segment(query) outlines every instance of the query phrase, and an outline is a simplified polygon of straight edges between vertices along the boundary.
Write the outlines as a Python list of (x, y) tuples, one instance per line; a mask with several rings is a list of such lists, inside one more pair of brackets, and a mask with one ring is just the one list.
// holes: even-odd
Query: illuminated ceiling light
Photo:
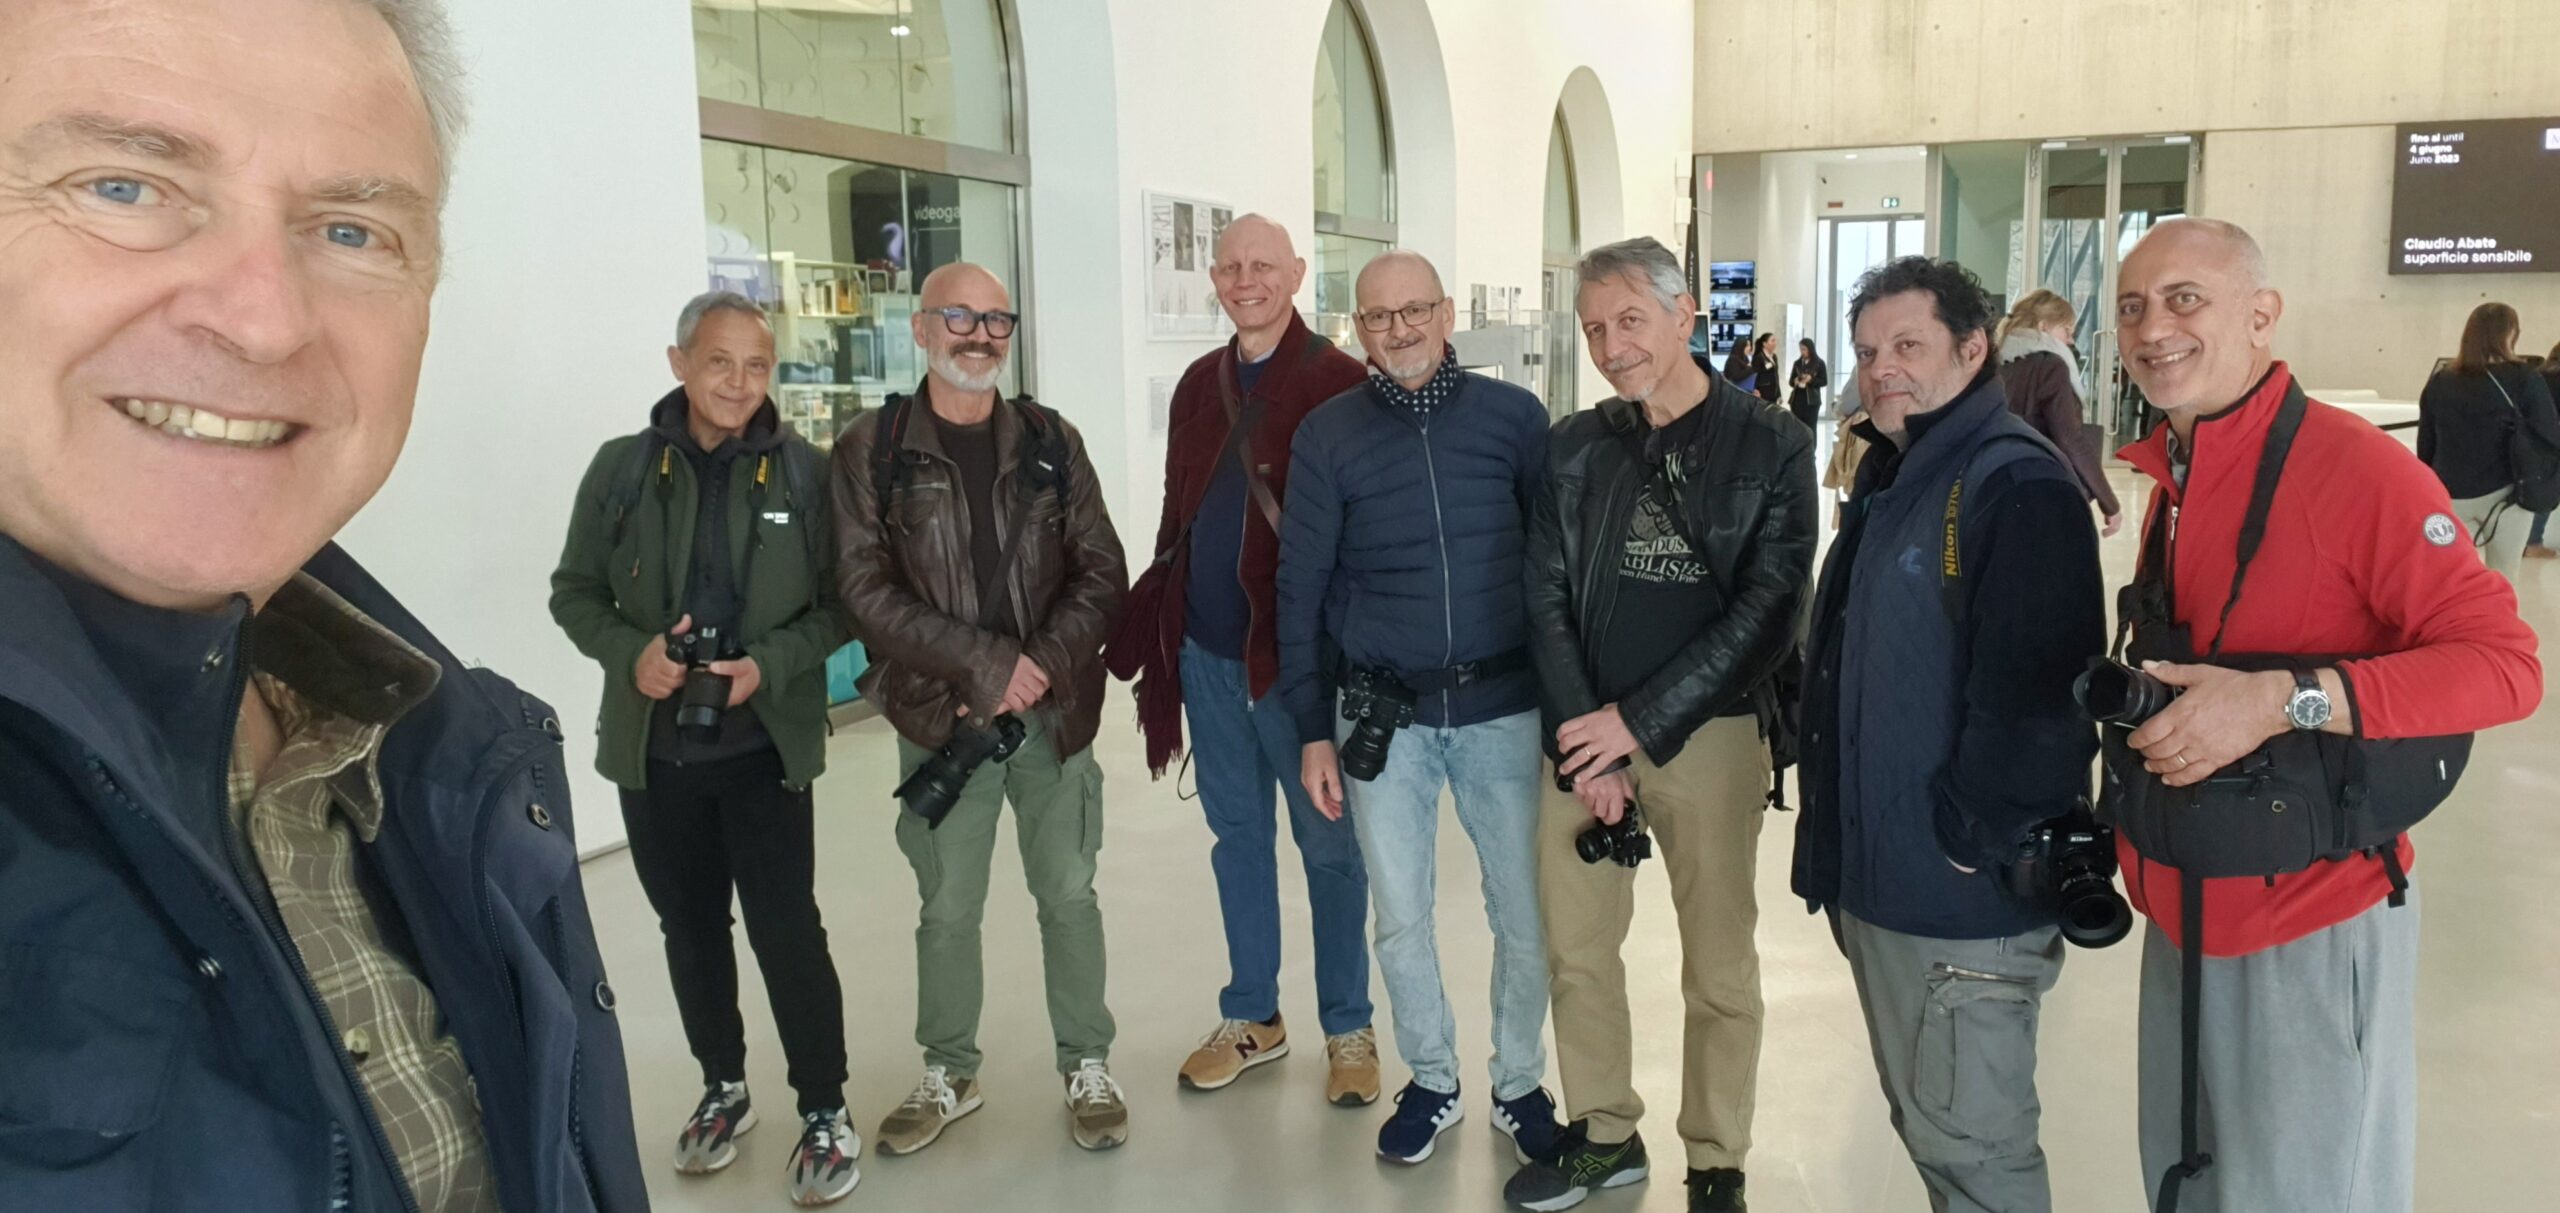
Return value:
[(890, 33), (893, 37), (906, 37), (911, 35), (911, 28), (905, 24), (891, 26)]

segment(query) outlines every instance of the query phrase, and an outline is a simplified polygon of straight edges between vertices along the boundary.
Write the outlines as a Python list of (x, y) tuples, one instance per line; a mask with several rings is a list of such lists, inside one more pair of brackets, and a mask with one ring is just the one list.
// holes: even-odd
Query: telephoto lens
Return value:
[(1575, 836), (1575, 848), (1578, 856), (1585, 864), (1597, 864), (1607, 859), (1632, 870), (1652, 854), (1652, 842), (1642, 823), (1641, 812), (1637, 804), (1631, 799), (1617, 823), (1596, 823)]
[(2098, 723), (2137, 729), (2170, 704), (2181, 692), (2151, 675), (2106, 657), (2091, 658), (2087, 669), (2074, 683), (2073, 694), (2082, 709)]
[(984, 728), (967, 724), (955, 728), (947, 744), (928, 758), (894, 790), (893, 795), (904, 803), (906, 810), (926, 820), (929, 829), (937, 829), (957, 803), (975, 772), (988, 760), (1003, 762), (1019, 750), (1026, 737), (1021, 720), (1009, 714), (996, 717)]
[(687, 669), (676, 706), (675, 723), (680, 735), (687, 741), (707, 745), (718, 741), (734, 680), (729, 676), (715, 673), (708, 668), (711, 662), (728, 659), (720, 629), (707, 627), (686, 636), (670, 638), (667, 658)]
[(1383, 771), (1394, 734), (1412, 723), (1417, 694), (1389, 671), (1363, 668), (1355, 670), (1339, 692), (1340, 714), (1354, 726), (1340, 749), (1340, 769), (1346, 778), (1363, 782), (1373, 782)]

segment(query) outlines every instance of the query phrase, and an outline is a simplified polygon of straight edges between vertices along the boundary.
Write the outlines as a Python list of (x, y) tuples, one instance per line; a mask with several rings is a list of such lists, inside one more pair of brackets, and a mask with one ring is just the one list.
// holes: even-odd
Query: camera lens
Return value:
[(2103, 948), (2119, 942), (2129, 934), (2132, 924), (2132, 911), (2106, 877), (2092, 873), (2080, 873), (2067, 879), (2060, 891), (2059, 902), (2060, 929), (2068, 941), (2084, 948)]
[(696, 666), (687, 670), (675, 714), (675, 725), (683, 737), (698, 744), (708, 744), (717, 741), (721, 731), (733, 682), (731, 677), (714, 673), (704, 667)]
[(1613, 846), (1608, 827), (1604, 825), (1595, 825), (1577, 834), (1574, 843), (1577, 855), (1585, 864), (1596, 864), (1610, 858), (1612, 854)]
[(1341, 748), (1340, 765), (1345, 778), (1366, 782), (1375, 781), (1383, 771), (1394, 730), (1373, 718), (1365, 718), (1357, 722)]
[(2138, 728), (2170, 703), (2178, 692), (2153, 676), (2113, 660), (2097, 657), (2074, 683), (2074, 696), (2084, 711), (2099, 723)]
[(957, 729), (943, 748), (927, 758), (893, 793), (912, 812), (936, 829), (960, 800), (977, 769), (990, 759), (1002, 761), (1017, 751), (1025, 739), (1025, 728), (1017, 718), (1009, 715), (998, 717), (986, 728), (964, 726)]

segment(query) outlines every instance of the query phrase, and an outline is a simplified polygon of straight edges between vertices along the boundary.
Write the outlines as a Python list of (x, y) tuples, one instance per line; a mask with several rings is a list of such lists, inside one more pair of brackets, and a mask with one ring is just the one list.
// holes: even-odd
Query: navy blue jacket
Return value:
[[(1526, 519), (1544, 469), (1549, 417), (1535, 395), (1497, 380), (1466, 373), (1461, 386), (1435, 413), (1392, 405), (1368, 383), (1345, 392), (1311, 412), (1293, 440), (1277, 585), (1281, 702), (1297, 722), (1301, 743), (1333, 739), (1331, 652), (1336, 649), (1352, 663), (1420, 674), (1517, 653), (1524, 658), (1528, 634), (1523, 580)], [(1416, 725), (1457, 728), (1536, 709), (1535, 670), (1524, 660), (1514, 672), (1422, 698), (1416, 708)]]
[[(2072, 701), (2071, 684), (2104, 644), (2105, 603), (2095, 531), (2079, 481), (2052, 445), (2008, 410), (1999, 380), (1986, 374), (1968, 393), (1938, 412), (1911, 418), (1907, 450), (1874, 435), (1816, 597), (1803, 710), (1803, 797), (1794, 867), (1794, 890), (1815, 906), (1835, 906), (1886, 930), (1933, 938), (1976, 939), (2009, 936), (2053, 921), (2051, 909), (2010, 897), (1996, 872), (2036, 824), (2067, 811), (2088, 792), (2096, 731)], [(1959, 511), (1952, 549), (1946, 525), (1951, 501)]]
[[(0, 1210), (296, 1210), (398, 1213), (412, 1202), (294, 949), (245, 889), (226, 853), (229, 749), (243, 687), (245, 599), (209, 616), (140, 608), (43, 564), (0, 537), (0, 773), (0, 1167)], [(392, 938), (404, 938), (474, 1076), (500, 1199), (509, 1213), (625, 1213), (647, 1209), (632, 1127), (621, 1040), (581, 885), (556, 716), (496, 674), (466, 669), (343, 553), (329, 548), (306, 571), (444, 668), (439, 687), (388, 732), (379, 763), (387, 810), (379, 838), (359, 850)]]

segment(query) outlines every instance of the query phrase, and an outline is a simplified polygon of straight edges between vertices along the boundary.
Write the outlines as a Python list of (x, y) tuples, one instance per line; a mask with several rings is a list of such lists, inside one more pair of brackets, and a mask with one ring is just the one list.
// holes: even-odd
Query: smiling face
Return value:
[(977, 320), (972, 332), (954, 335), (941, 309), (957, 307), (980, 313), (1011, 311), (1008, 292), (990, 272), (968, 263), (953, 263), (933, 272), (924, 283), (920, 310), (911, 318), (912, 333), (926, 355), (929, 373), (952, 390), (971, 395), (991, 391), (997, 385), (1010, 349), (1011, 332), (1001, 338), (991, 334), (984, 319)]
[(1583, 283), (1578, 290), (1577, 312), (1592, 360), (1620, 398), (1632, 402), (1646, 401), (1689, 356), (1689, 341), (1695, 325), (1694, 300), (1684, 294), (1677, 301), (1678, 312), (1666, 310), (1649, 286), (1628, 273), (1600, 281)]
[(1222, 307), (1240, 332), (1261, 333), (1285, 326), (1294, 309), (1293, 300), (1306, 274), (1306, 261), (1297, 257), (1285, 231), (1276, 224), (1256, 216), (1241, 217), (1227, 227), (1221, 239), (1211, 274)]
[(1954, 401), (1980, 372), (1988, 352), (1988, 334), (1975, 330), (1960, 340), (1936, 314), (1934, 296), (1925, 290), (1909, 290), (1881, 297), (1861, 310), (1853, 326), (1853, 340), (1859, 361), (1861, 400), (1879, 430), (1889, 436), (1900, 437), (1910, 417), (1935, 411)]
[(670, 363), (685, 390), (691, 415), (711, 429), (729, 435), (740, 434), (764, 404), (774, 364), (774, 335), (761, 316), (723, 309), (702, 316), (689, 347), (670, 348)]
[(2263, 377), (2272, 362), (2272, 334), (2283, 309), (2280, 295), (2257, 285), (2244, 248), (2227, 236), (2199, 224), (2171, 222), (2149, 233), (2120, 266), (2116, 320), (2126, 370), (2151, 404), (2181, 423), (2236, 403)]
[[(1436, 374), (1446, 355), (1449, 336), (1454, 331), (1454, 309), (1432, 265), (1417, 254), (1399, 250), (1381, 254), (1362, 270), (1354, 285), (1358, 312), (1354, 326), (1370, 362), (1409, 390), (1417, 390)], [(1418, 323), (1406, 313), (1420, 316)]]
[(0, 323), (1, 529), (52, 562), (138, 602), (203, 608), (236, 591), (261, 597), (291, 577), (384, 483), (404, 442), (411, 415), (437, 271), (439, 166), (428, 115), (392, 29), (365, 6), (338, 0), (13, 0), (0, 7)]

